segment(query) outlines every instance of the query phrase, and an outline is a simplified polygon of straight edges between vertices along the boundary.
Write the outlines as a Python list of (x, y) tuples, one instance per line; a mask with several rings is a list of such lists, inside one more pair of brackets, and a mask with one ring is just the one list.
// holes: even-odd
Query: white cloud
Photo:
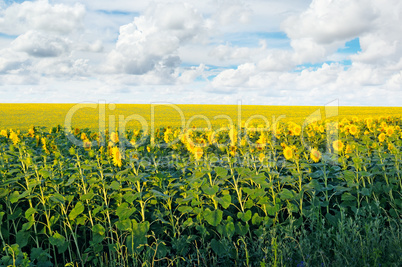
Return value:
[(129, 24), (121, 26), (116, 48), (109, 54), (107, 65), (112, 67), (112, 71), (138, 75), (146, 74), (151, 71), (158, 71), (165, 75), (173, 72), (180, 65), (181, 61), (178, 55), (178, 49), (181, 44), (192, 41), (199, 40), (204, 30), (204, 22), (202, 17), (196, 10), (185, 4), (157, 4), (151, 6), (144, 15), (135, 18), (133, 22)]
[(66, 34), (75, 31), (83, 26), (83, 18), (85, 13), (85, 9), (83, 5), (78, 3), (73, 6), (71, 6), (60, 4), (51, 5), (47, 0), (40, 0), (38, 1), (26, 1), (20, 4), (14, 3), (5, 10), (1, 10), (0, 17), (0, 32), (13, 35), (18, 35), (32, 29), (52, 33)]
[(38, 57), (56, 57), (61, 55), (69, 51), (69, 42), (66, 40), (57, 36), (51, 35), (47, 35), (40, 32), (34, 31), (29, 31), (21, 35), (13, 41), (11, 45), (16, 51), (20, 51), (25, 52), (31, 56)]

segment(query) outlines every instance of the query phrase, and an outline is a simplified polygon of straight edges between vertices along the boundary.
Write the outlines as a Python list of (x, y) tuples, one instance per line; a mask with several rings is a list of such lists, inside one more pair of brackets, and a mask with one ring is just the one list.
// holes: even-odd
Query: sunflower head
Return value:
[(294, 157), (293, 150), (291, 147), (287, 146), (286, 146), (283, 151), (283, 154), (286, 160), (289, 160), (293, 158)]
[(321, 152), (316, 149), (312, 149), (310, 154), (310, 158), (315, 162), (317, 163), (321, 158), (322, 155)]
[(344, 145), (342, 141), (341, 140), (337, 140), (333, 142), (332, 145), (335, 151), (342, 151), (344, 147)]

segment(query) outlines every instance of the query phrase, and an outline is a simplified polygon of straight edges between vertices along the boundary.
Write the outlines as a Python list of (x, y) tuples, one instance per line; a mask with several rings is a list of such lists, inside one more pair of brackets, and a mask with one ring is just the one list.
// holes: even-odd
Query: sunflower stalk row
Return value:
[[(136, 129), (101, 133), (83, 129), (72, 129), (31, 127), (28, 132), (6, 129), (0, 131), (0, 266), (117, 266), (216, 265), (233, 264), (250, 266), (279, 265), (294, 266), (346, 264), (359, 266), (386, 263), (398, 264), (401, 254), (400, 229), (402, 206), (402, 188), (400, 164), (402, 141), (402, 119), (394, 117), (360, 119), (354, 118), (335, 121), (316, 121), (304, 126), (293, 123), (278, 123), (271, 126), (259, 125), (223, 126), (217, 129), (197, 128), (183, 129), (167, 127), (156, 129), (153, 135)], [(341, 246), (342, 242), (361, 249), (359, 254), (349, 258), (340, 256), (346, 253)], [(376, 251), (370, 240), (384, 240), (383, 251)], [(363, 238), (366, 243), (356, 246), (355, 238)], [(331, 246), (315, 242), (320, 239), (329, 241)], [(369, 231), (373, 226), (383, 230), (375, 232)]]

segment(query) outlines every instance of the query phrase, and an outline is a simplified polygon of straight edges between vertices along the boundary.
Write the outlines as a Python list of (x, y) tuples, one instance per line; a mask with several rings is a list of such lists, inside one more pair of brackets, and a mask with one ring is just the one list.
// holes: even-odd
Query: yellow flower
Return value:
[(237, 140), (237, 131), (234, 126), (231, 126), (231, 128), (229, 132), (229, 136), (231, 141), (231, 146), (236, 146)]
[(86, 140), (83, 140), (83, 145), (84, 149), (89, 150), (91, 149), (91, 143), (88, 139), (84, 139)]
[(268, 138), (266, 136), (264, 132), (262, 132), (258, 140), (256, 141), (257, 145), (257, 149), (259, 150), (263, 150), (268, 142)]
[(111, 151), (113, 163), (116, 166), (121, 167), (122, 165), (122, 156), (118, 147), (114, 147), (110, 149), (112, 150)]
[(15, 132), (11, 131), (10, 135), (9, 137), (11, 141), (12, 139), (13, 144), (16, 145), (20, 140), (18, 136)]
[(354, 148), (354, 146), (352, 147), (351, 145), (347, 144), (345, 149), (345, 153), (347, 154), (352, 153), (352, 148)]
[(337, 140), (333, 142), (332, 145), (335, 151), (342, 151), (344, 147), (344, 145), (342, 141), (341, 140)]
[(295, 125), (293, 129), (293, 135), (298, 136), (301, 134), (301, 126), (299, 125)]
[(235, 156), (236, 154), (237, 147), (235, 146), (231, 146), (230, 148), (230, 152), (231, 156)]
[(286, 160), (289, 160), (293, 158), (293, 151), (291, 147), (287, 146), (286, 146), (283, 151), (283, 154)]
[(395, 130), (394, 131), (394, 127), (390, 126), (391, 127), (387, 127), (385, 130), (385, 131), (388, 136), (392, 136)]
[(321, 152), (316, 149), (312, 149), (310, 155), (311, 159), (315, 162), (318, 162), (320, 159), (322, 154), (321, 153)]
[(265, 154), (264, 153), (260, 153), (259, 156), (259, 158), (258, 158), (261, 163), (263, 163), (263, 162), (265, 158)]
[(201, 159), (203, 154), (203, 151), (201, 147), (194, 147), (192, 151), (193, 151), (194, 157), (197, 161)]
[(6, 137), (8, 137), (7, 130), (1, 130), (0, 135)]
[(384, 133), (380, 133), (382, 134), (379, 134), (378, 138), (379, 142), (384, 142), (385, 141), (385, 137), (386, 137)]
[(119, 138), (117, 133), (113, 132), (110, 134), (110, 140), (114, 143), (115, 143), (119, 142)]
[(324, 133), (325, 130), (323, 125), (320, 125), (319, 128), (320, 133)]
[(151, 151), (151, 149), (148, 145), (147, 148), (146, 148), (149, 154)]
[(170, 143), (171, 140), (172, 142), (173, 133), (171, 129), (172, 128), (167, 128), (164, 134), (164, 139), (165, 143)]
[(353, 135), (354, 135), (358, 134), (359, 130), (358, 127), (354, 124), (353, 124), (349, 126), (349, 133)]
[(34, 137), (35, 131), (36, 130), (32, 127), (31, 127), (28, 132), (28, 136), (30, 137)]

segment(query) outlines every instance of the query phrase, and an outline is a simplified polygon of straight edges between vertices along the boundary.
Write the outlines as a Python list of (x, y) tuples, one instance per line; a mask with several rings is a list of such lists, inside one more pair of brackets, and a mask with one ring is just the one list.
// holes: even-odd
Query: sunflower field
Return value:
[(0, 133), (0, 266), (229, 266), (402, 266), (402, 121), (400, 117), (387, 116), (376, 118), (371, 117), (316, 121), (301, 125), (293, 122), (279, 122), (268, 127), (262, 124), (242, 125), (229, 125), (216, 128), (188, 128), (160, 127), (151, 133), (136, 129), (97, 132), (87, 129), (65, 129), (60, 126), (51, 128), (31, 127), (26, 131), (3, 129)]

